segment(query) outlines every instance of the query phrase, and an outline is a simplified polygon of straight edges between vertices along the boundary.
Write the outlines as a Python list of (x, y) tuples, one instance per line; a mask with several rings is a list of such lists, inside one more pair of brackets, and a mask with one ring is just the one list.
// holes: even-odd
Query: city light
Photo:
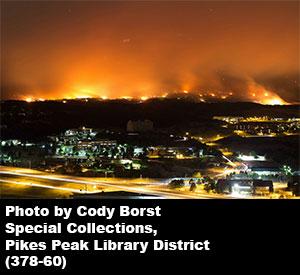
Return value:
[[(247, 198), (273, 198), (275, 193), (277, 197), (290, 198), (299, 197), (299, 177), (300, 173), (298, 148), (300, 132), (299, 97), (299, 27), (294, 23), (299, 21), (298, 4), (292, 0), (279, 3), (253, 3), (189, 1), (184, 3), (157, 1), (149, 1), (146, 6), (130, 1), (110, 4), (97, 1), (60, 1), (59, 5), (53, 1), (42, 1), (38, 4), (19, 1), (4, 1), (3, 6), (5, 56), (2, 81), (0, 158), (1, 196), (40, 198), (44, 197), (73, 198), (83, 194), (101, 199), (108, 195), (116, 198), (149, 195), (162, 198), (230, 198), (247, 192)], [(255, 187), (270, 187), (267, 194)]]

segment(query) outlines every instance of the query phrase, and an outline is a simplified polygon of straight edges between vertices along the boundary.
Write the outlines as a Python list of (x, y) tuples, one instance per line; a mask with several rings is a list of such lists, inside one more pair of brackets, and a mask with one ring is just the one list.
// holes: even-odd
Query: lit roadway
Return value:
[(1, 194), (5, 197), (8, 195), (21, 197), (36, 192), (38, 197), (68, 197), (73, 194), (95, 194), (105, 192), (122, 191), (159, 197), (165, 198), (180, 199), (226, 198), (229, 198), (229, 196), (214, 194), (207, 194), (205, 191), (196, 189), (196, 192), (191, 192), (187, 189), (183, 190), (178, 190), (170, 189), (165, 182), (156, 181), (152, 179), (131, 179), (101, 178), (87, 178), (71, 176), (64, 176), (55, 174), (51, 174), (35, 170), (16, 167), (12, 167), (0, 166), (0, 172), (1, 176), (0, 181), (0, 188)]

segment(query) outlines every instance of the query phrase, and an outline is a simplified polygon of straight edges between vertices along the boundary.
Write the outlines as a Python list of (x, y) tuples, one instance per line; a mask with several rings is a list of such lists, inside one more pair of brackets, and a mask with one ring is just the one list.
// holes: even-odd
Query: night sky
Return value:
[(1, 87), (3, 99), (39, 99), (71, 98), (88, 96), (107, 98), (165, 96), (170, 93), (179, 92), (193, 93), (202, 97), (214, 97), (224, 100), (244, 100), (270, 104), (288, 102), (299, 102), (299, 1), (269, 1), (173, 2), (141, 2), (33, 1), (1, 1)]

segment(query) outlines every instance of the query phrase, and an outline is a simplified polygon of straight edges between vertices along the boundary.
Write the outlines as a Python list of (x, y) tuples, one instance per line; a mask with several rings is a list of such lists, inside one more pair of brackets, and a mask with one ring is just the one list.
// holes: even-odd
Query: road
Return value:
[(219, 198), (226, 198), (227, 196), (212, 194), (208, 194), (202, 191), (191, 192), (187, 190), (176, 190), (168, 188), (166, 183), (149, 179), (130, 179), (100, 178), (88, 178), (51, 174), (31, 169), (12, 167), (0, 166), (1, 180), (0, 178), (1, 194), (4, 198), (7, 194), (13, 196), (22, 197), (22, 194), (35, 197), (35, 193), (39, 197), (68, 197), (74, 194), (95, 194), (104, 192), (123, 191), (127, 192), (154, 196), (163, 198), (180, 199), (196, 199)]

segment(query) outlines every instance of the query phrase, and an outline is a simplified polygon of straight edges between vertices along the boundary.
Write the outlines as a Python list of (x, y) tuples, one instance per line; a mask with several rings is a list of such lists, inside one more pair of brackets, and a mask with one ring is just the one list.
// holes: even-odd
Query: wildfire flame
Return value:
[(249, 86), (249, 91), (253, 98), (255, 102), (266, 105), (286, 105), (289, 104), (285, 101), (279, 96), (274, 92), (269, 90), (264, 87), (253, 82)]
[[(258, 103), (266, 105), (285, 105), (289, 104), (273, 91), (257, 83), (252, 79), (247, 79), (247, 86), (245, 86), (245, 93), (242, 93), (242, 91), (225, 91), (222, 89), (206, 89), (184, 90), (182, 92), (183, 94), (198, 95), (199, 97), (199, 101), (203, 102), (212, 100), (238, 100), (249, 101)], [(60, 99), (81, 99), (98, 98), (104, 100), (114, 99), (118, 99), (118, 97), (111, 97), (111, 91), (103, 87), (89, 87), (81, 86), (79, 87), (75, 87), (72, 92), (67, 95), (69, 96), (64, 96)], [(141, 94), (134, 97), (129, 95), (120, 97), (119, 98), (128, 100), (137, 99), (143, 101), (147, 101), (148, 99), (158, 97), (165, 98), (172, 95), (172, 93), (160, 93), (160, 95), (155, 95), (140, 93)], [(28, 102), (41, 101), (45, 100), (41, 98), (35, 98), (30, 95), (23, 99)], [(146, 88), (142, 90), (147, 90)]]

